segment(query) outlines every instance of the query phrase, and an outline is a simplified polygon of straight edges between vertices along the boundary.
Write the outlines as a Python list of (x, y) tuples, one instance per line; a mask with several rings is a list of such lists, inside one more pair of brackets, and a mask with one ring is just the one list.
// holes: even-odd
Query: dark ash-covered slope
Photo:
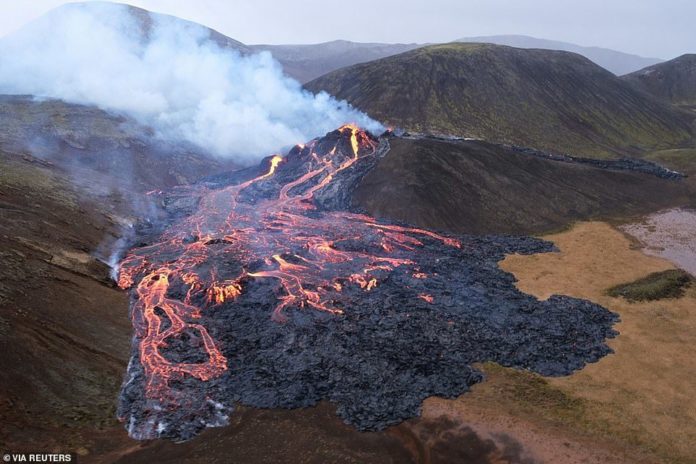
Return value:
[(399, 220), (422, 227), (469, 233), (539, 233), (563, 227), (577, 220), (635, 214), (670, 206), (693, 202), (693, 193), (684, 181), (663, 179), (653, 175), (636, 172), (600, 168), (585, 164), (555, 161), (526, 154), (499, 145), (478, 141), (450, 141), (427, 138), (392, 138), (390, 150), (374, 169), (365, 176), (353, 195), (354, 204), (374, 216)]
[(566, 52), (522, 49), (486, 44), (448, 44), (422, 48), (395, 56), (334, 71), (307, 84), (307, 88), (313, 91), (324, 90), (341, 99), (345, 99), (371, 116), (386, 123), (412, 131), (451, 134), (589, 156), (613, 156), (617, 154), (635, 154), (657, 147), (671, 147), (691, 144), (693, 139), (692, 116), (633, 88), (609, 72), (578, 55)]
[(89, 106), (70, 104), (57, 100), (38, 100), (24, 96), (0, 96), (0, 283), (0, 367), (5, 377), (0, 387), (0, 443), (10, 449), (63, 449), (70, 442), (91, 448), (93, 440), (102, 440), (111, 446), (116, 419), (114, 402), (128, 358), (130, 339), (127, 298), (113, 283), (107, 262), (133, 223), (157, 212), (157, 205), (142, 192), (188, 182), (226, 167), (197, 148), (158, 139), (152, 130), (131, 120)]
[(131, 118), (107, 112), (95, 107), (69, 103), (60, 100), (38, 99), (28, 96), (16, 96), (0, 95), (0, 148), (10, 153), (26, 153), (52, 162), (73, 172), (73, 179), (79, 183), (81, 179), (80, 170), (86, 169), (109, 176), (105, 181), (122, 190), (124, 186), (138, 190), (152, 190), (191, 182), (203, 176), (234, 167), (232, 163), (212, 156), (202, 149), (189, 143), (160, 139), (154, 130), (135, 121)]
[(685, 107), (696, 108), (696, 54), (686, 54), (669, 61), (651, 66), (622, 77), (622, 79), (634, 86), (657, 97), (668, 100), (674, 104)]
[(102, 429), (116, 426), (114, 401), (127, 360), (130, 337), (126, 295), (116, 289), (109, 279), (109, 268), (94, 256), (101, 246), (114, 244), (131, 212), (129, 199), (96, 194), (101, 188), (101, 178), (83, 179), (83, 185), (92, 184), (89, 191), (77, 188), (71, 181), (72, 173), (26, 154), (12, 154), (0, 149), (0, 351), (0, 369), (4, 375), (0, 387), (0, 441), (5, 449), (65, 449), (66, 443), (79, 443), (83, 446)]

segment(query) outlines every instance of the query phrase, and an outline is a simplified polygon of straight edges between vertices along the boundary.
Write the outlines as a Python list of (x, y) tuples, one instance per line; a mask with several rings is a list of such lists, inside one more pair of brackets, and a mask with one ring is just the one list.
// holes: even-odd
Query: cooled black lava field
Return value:
[(144, 234), (122, 263), (120, 286), (132, 289), (131, 311), (135, 329), (133, 355), (120, 400), (119, 414), (134, 438), (164, 437), (176, 440), (190, 439), (207, 426), (224, 425), (236, 403), (263, 408), (295, 408), (311, 406), (324, 398), (336, 404), (339, 416), (362, 431), (379, 429), (417, 415), (422, 401), (429, 396), (455, 397), (483, 378), (471, 364), (488, 361), (550, 375), (566, 375), (612, 352), (605, 342), (615, 335), (616, 314), (590, 302), (559, 295), (542, 302), (517, 290), (513, 276), (501, 270), (497, 263), (507, 254), (553, 252), (552, 244), (535, 238), (515, 236), (450, 236), (397, 224), (386, 224), (351, 209), (349, 193), (355, 184), (388, 149), (388, 138), (377, 139), (348, 125), (310, 143), (293, 149), (284, 159), (273, 158), (245, 178), (220, 176), (205, 183), (161, 195), (171, 217), (166, 228), (156, 234)]

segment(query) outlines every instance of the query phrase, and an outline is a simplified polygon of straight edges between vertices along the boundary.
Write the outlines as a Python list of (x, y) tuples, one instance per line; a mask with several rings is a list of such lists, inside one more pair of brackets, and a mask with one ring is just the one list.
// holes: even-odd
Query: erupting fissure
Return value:
[[(283, 164), (295, 161), (277, 156), (270, 158), (267, 172), (248, 181), (204, 194), (197, 212), (163, 234), (163, 241), (134, 250), (123, 259), (120, 269), (119, 286), (125, 289), (136, 284), (136, 298), (132, 310), (132, 318), (139, 344), (139, 355), (146, 379), (146, 397), (166, 402), (176, 400), (168, 386), (170, 381), (189, 375), (204, 381), (217, 377), (228, 368), (227, 360), (205, 327), (195, 322), (203, 311), (214, 311), (216, 306), (240, 296), (249, 279), (278, 279), (282, 289), (271, 318), (282, 323), (287, 319), (283, 311), (291, 307), (312, 309), (338, 315), (349, 309), (338, 305), (335, 296), (347, 285), (356, 285), (367, 292), (379, 285), (380, 279), (396, 267), (414, 265), (411, 260), (389, 256), (396, 250), (412, 250), (422, 244), (417, 236), (426, 236), (453, 247), (460, 247), (458, 241), (426, 230), (383, 224), (366, 215), (336, 211), (326, 212), (321, 218), (308, 214), (317, 207), (311, 202), (315, 193), (330, 184), (335, 176), (354, 165), (359, 159), (376, 155), (377, 142), (365, 132), (352, 125), (342, 126), (332, 148), (317, 147), (317, 140), (296, 148), (288, 157), (298, 156), (309, 159), (304, 174), (281, 185), (276, 195), (266, 198), (261, 195), (241, 199), (250, 188), (271, 180)], [(189, 343), (199, 341), (207, 359), (199, 363), (180, 363), (167, 359), (161, 352), (171, 340), (184, 334), (190, 338)], [(371, 254), (339, 245), (361, 240), (366, 233), (378, 234), (382, 254)], [(236, 275), (225, 278), (229, 271), (218, 266), (232, 257), (244, 267)], [(170, 294), (172, 281), (186, 288), (182, 301)], [(413, 272), (420, 279), (427, 279), (426, 275), (414, 267)], [(431, 302), (433, 298), (422, 294), (424, 300)], [(291, 252), (299, 247), (303, 255)], [(346, 138), (350, 149), (345, 151)]]

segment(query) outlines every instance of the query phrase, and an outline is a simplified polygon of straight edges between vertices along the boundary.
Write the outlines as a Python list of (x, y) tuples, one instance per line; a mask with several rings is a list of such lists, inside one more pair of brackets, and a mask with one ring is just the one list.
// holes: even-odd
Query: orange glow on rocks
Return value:
[[(375, 156), (376, 141), (352, 124), (337, 129), (340, 135), (332, 149), (323, 149), (324, 156), (315, 150), (314, 142), (296, 147), (297, 151), (308, 150), (311, 161), (306, 172), (282, 185), (276, 197), (258, 201), (251, 206), (239, 200), (248, 189), (272, 180), (281, 165), (291, 162), (277, 155), (270, 158), (266, 172), (250, 180), (202, 195), (199, 210), (167, 235), (165, 241), (141, 248), (126, 256), (121, 265), (119, 284), (122, 288), (136, 287), (137, 301), (133, 307), (133, 321), (139, 341), (140, 359), (147, 379), (145, 396), (163, 401), (169, 400), (168, 383), (186, 374), (204, 381), (220, 376), (228, 367), (227, 361), (206, 328), (192, 321), (219, 305), (240, 297), (248, 279), (276, 279), (283, 288), (271, 317), (280, 324), (286, 320), (285, 312), (288, 308), (311, 309), (340, 317), (345, 309), (335, 305), (333, 293), (340, 293), (346, 285), (355, 285), (368, 293), (379, 285), (380, 277), (397, 267), (412, 265), (410, 260), (390, 256), (389, 251), (414, 249), (422, 244), (417, 236), (428, 236), (454, 248), (460, 246), (456, 240), (425, 230), (378, 223), (373, 217), (347, 212), (330, 212), (324, 220), (315, 219), (306, 212), (316, 209), (312, 201), (316, 192), (326, 187), (343, 171), (351, 168), (359, 159)], [(202, 340), (202, 348), (207, 360), (198, 364), (177, 363), (163, 356), (160, 351), (167, 346), (167, 340), (192, 331)], [(327, 231), (335, 231), (338, 223), (345, 233), (341, 240), (359, 240), (358, 228), (369, 229), (380, 236), (383, 254), (339, 250), (335, 240), (326, 239)], [(228, 254), (236, 256), (251, 256), (268, 268), (252, 271), (243, 268), (235, 277), (221, 279), (219, 270), (214, 268), (201, 272), (211, 258)], [(173, 280), (186, 289), (183, 302), (169, 297)], [(284, 241), (294, 244), (300, 243), (307, 252), (305, 257), (287, 253)], [(336, 273), (336, 269), (352, 268), (355, 262), (363, 265), (361, 272)], [(166, 267), (153, 264), (164, 256), (171, 256)], [(349, 143), (350, 153), (338, 148), (345, 141)]]

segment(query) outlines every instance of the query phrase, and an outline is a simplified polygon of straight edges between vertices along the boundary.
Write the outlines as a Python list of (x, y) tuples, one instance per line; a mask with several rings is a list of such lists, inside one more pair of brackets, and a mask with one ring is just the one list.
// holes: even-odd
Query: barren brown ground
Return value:
[(696, 210), (678, 208), (659, 212), (648, 216), (639, 222), (622, 226), (620, 229), (638, 240), (643, 247), (643, 251), (647, 254), (667, 259), (696, 277)]
[[(549, 423), (562, 425), (595, 442), (601, 448), (605, 442), (618, 453), (625, 453), (627, 463), (639, 458), (650, 461), (679, 463), (696, 462), (696, 359), (692, 350), (696, 342), (696, 290), (692, 286), (682, 298), (632, 304), (623, 299), (605, 295), (606, 288), (673, 267), (668, 261), (643, 254), (629, 238), (605, 223), (591, 222), (577, 225), (569, 231), (545, 237), (557, 245), (561, 252), (528, 256), (510, 255), (500, 265), (516, 276), (520, 290), (544, 299), (556, 293), (592, 300), (620, 314), (622, 320), (616, 327), (620, 335), (608, 343), (616, 352), (568, 377), (549, 379), (541, 384), (549, 398), (555, 395), (562, 399), (560, 408), (557, 400), (542, 410), (530, 411), (529, 420), (545, 419)], [(520, 376), (498, 368), (492, 371), (491, 378), (469, 396), (465, 395), (453, 405), (453, 410), (477, 402), (477, 396), (485, 396), (506, 378)], [(511, 400), (513, 410), (525, 411), (525, 394)], [(438, 402), (426, 404), (425, 413), (440, 406)], [(506, 399), (503, 395), (500, 402), (504, 406)]]
[[(133, 443), (119, 430), (111, 439), (122, 443), (118, 452), (93, 457), (96, 462), (111, 462), (119, 457), (128, 462), (162, 461), (213, 462), (225, 456), (269, 462), (317, 462), (328, 457), (336, 462), (414, 462), (431, 464), (457, 462), (500, 463), (690, 463), (696, 455), (696, 375), (696, 358), (688, 354), (696, 339), (696, 289), (690, 288), (683, 298), (636, 304), (605, 295), (606, 288), (673, 267), (669, 262), (643, 254), (628, 237), (604, 222), (581, 223), (566, 232), (544, 237), (557, 245), (561, 252), (529, 256), (509, 256), (500, 264), (519, 279), (519, 289), (544, 299), (556, 292), (595, 301), (621, 314), (622, 321), (616, 327), (621, 334), (609, 342), (616, 352), (570, 376), (552, 379), (491, 364), (482, 365), (488, 379), (454, 401), (436, 398), (425, 400), (421, 416), (379, 434), (359, 434), (336, 419), (330, 406), (285, 412), (245, 412), (237, 424), (247, 424), (244, 429), (233, 426), (204, 433), (200, 439), (181, 445), (166, 443)], [(261, 440), (257, 431), (247, 438), (244, 431), (257, 423), (272, 434)], [(298, 440), (308, 432), (316, 446)], [(248, 444), (257, 443), (256, 452)]]
[(568, 231), (544, 237), (556, 244), (561, 252), (528, 256), (511, 255), (501, 262), (502, 268), (515, 274), (520, 290), (544, 299), (554, 294), (563, 294), (594, 301), (620, 314), (621, 322), (615, 327), (621, 334), (608, 342), (616, 352), (570, 376), (551, 379), (490, 364), (482, 366), (487, 375), (486, 381), (474, 387), (473, 391), (454, 400), (430, 399), (424, 403), (423, 418), (446, 416), (467, 423), (483, 437), (503, 433), (524, 444), (527, 454), (540, 462), (559, 463), (620, 463), (657, 462), (683, 463), (696, 462), (696, 360), (691, 349), (696, 341), (696, 289), (690, 288), (683, 298), (640, 303), (632, 303), (605, 295), (606, 288), (673, 267), (668, 261), (643, 254), (631, 239), (606, 223), (589, 222), (577, 225)]

